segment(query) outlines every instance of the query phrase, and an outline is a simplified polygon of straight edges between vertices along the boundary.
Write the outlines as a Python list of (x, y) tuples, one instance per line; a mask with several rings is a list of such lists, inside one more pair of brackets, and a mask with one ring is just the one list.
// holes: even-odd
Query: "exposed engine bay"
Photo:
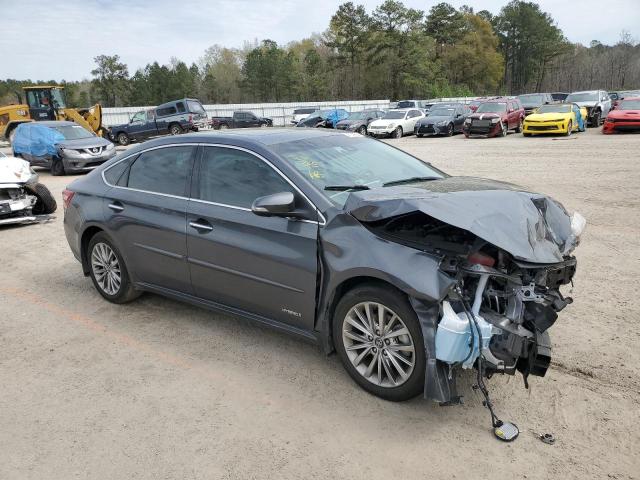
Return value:
[(576, 258), (568, 254), (563, 261), (550, 264), (541, 264), (517, 260), (512, 255), (469, 232), (445, 223), (420, 212), (413, 212), (388, 219), (370, 223), (368, 227), (384, 238), (440, 256), (440, 270), (455, 278), (455, 285), (440, 305), (439, 319), (435, 340), (437, 359), (449, 365), (451, 369), (477, 367), (478, 357), (483, 359), (483, 374), (488, 377), (496, 373), (513, 374), (521, 372), (527, 385), (528, 375), (544, 376), (551, 360), (551, 346), (548, 330), (555, 322), (559, 313), (573, 300), (561, 293), (561, 287), (571, 283), (576, 270)]
[(50, 216), (56, 209), (56, 202), (45, 185), (38, 183), (38, 176), (30, 167), (29, 163), (21, 159), (0, 154), (0, 226), (11, 224), (24, 224), (35, 223), (49, 220)]

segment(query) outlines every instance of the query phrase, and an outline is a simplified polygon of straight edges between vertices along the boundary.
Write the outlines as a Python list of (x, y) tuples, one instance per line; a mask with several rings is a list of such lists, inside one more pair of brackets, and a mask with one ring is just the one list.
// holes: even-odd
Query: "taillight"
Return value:
[(483, 253), (476, 252), (469, 255), (468, 258), (469, 263), (481, 265), (489, 267), (493, 267), (495, 263), (495, 259)]
[(62, 193), (63, 203), (63, 207), (65, 211), (66, 211), (70, 204), (74, 196), (75, 192), (68, 189), (64, 189)]

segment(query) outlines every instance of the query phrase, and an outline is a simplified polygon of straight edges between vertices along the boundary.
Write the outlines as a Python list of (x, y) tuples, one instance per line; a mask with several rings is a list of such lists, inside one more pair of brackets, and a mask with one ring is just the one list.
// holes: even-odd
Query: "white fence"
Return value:
[[(355, 101), (305, 102), (289, 103), (231, 104), (203, 105), (209, 117), (218, 116), (231, 116), (235, 110), (251, 111), (259, 116), (271, 118), (275, 126), (290, 126), (294, 109), (308, 107), (331, 108), (341, 108), (350, 112), (366, 109), (388, 109), (390, 105), (390, 100), (357, 100)], [(129, 122), (132, 115), (141, 110), (146, 110), (154, 107), (148, 106), (144, 107), (103, 108), (103, 124), (110, 126)]]

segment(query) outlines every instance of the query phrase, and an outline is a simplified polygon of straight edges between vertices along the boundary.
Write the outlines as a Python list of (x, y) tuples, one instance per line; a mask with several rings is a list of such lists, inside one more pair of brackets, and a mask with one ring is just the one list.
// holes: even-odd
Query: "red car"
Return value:
[(521, 133), (525, 112), (523, 106), (517, 98), (510, 98), (502, 97), (488, 100), (480, 104), (474, 113), (467, 117), (463, 125), (463, 132), (467, 138), (471, 136), (484, 136), (489, 137), (502, 136), (506, 136), (509, 130), (513, 130), (517, 133)]
[(625, 98), (619, 102), (618, 106), (607, 115), (602, 131), (606, 134), (610, 134), (619, 131), (627, 131), (640, 130), (640, 97), (632, 97), (628, 98)]

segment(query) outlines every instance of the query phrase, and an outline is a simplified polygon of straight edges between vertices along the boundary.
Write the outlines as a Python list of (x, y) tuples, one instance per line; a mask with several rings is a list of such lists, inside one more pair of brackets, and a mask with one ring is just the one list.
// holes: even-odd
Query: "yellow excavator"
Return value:
[(65, 100), (64, 87), (58, 86), (45, 85), (43, 86), (31, 86), (23, 88), (26, 99), (26, 104), (16, 104), (0, 107), (0, 139), (4, 138), (11, 143), (16, 127), (21, 123), (46, 120), (64, 120), (73, 121), (99, 136), (108, 138), (108, 129), (102, 125), (102, 109), (100, 104), (84, 109), (67, 108)]

